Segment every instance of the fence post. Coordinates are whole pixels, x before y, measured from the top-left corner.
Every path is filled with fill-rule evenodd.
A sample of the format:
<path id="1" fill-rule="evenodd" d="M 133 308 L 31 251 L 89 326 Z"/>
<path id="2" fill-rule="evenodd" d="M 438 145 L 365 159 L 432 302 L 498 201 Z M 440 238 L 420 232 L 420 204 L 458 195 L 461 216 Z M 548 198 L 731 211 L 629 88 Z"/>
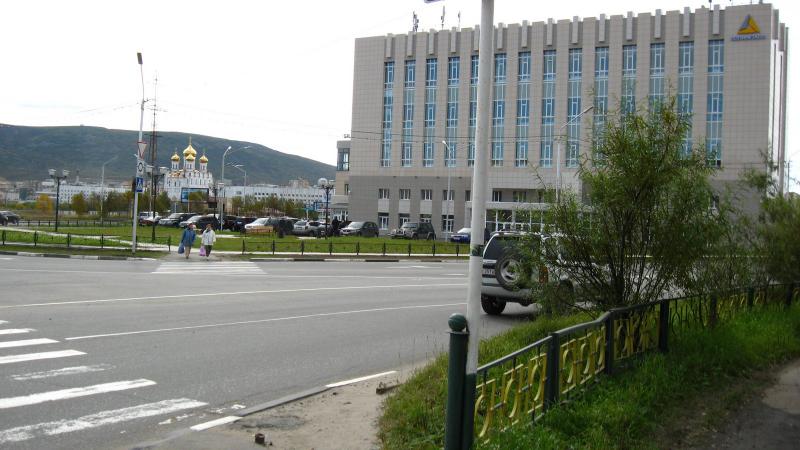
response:
<path id="1" fill-rule="evenodd" d="M 785 301 L 785 305 L 786 309 L 790 309 L 793 297 L 794 285 L 794 283 L 788 283 L 787 288 Z"/>
<path id="2" fill-rule="evenodd" d="M 359 256 L 360 254 L 360 242 L 357 241 L 356 244 L 356 255 Z"/>
<path id="3" fill-rule="evenodd" d="M 66 242 L 68 250 L 70 248 L 71 240 L 71 234 L 68 233 Z"/>
<path id="4" fill-rule="evenodd" d="M 560 338 L 559 333 L 555 332 L 550 335 L 551 339 L 548 346 L 546 375 L 545 392 L 545 408 L 548 409 L 553 406 L 558 402 L 560 386 Z"/>
<path id="5" fill-rule="evenodd" d="M 244 255 L 246 251 L 246 243 L 245 245 L 246 240 L 244 239 L 242 239 L 242 253 L 240 254 Z"/>
<path id="6" fill-rule="evenodd" d="M 747 292 L 747 305 L 748 309 L 752 309 L 754 304 L 755 290 L 752 286 L 749 286 Z"/>
<path id="7" fill-rule="evenodd" d="M 385 258 L 386 255 L 386 242 L 383 243 L 382 253 Z"/>
<path id="8" fill-rule="evenodd" d="M 168 248 L 168 252 L 171 252 L 171 236 L 172 235 L 168 236 L 167 242 Z"/>
<path id="9" fill-rule="evenodd" d="M 712 293 L 710 297 L 709 312 L 709 323 L 710 327 L 715 327 L 717 323 L 718 317 L 717 318 L 718 313 L 717 308 L 717 293 Z"/>
<path id="10" fill-rule="evenodd" d="M 460 256 L 460 251 L 459 253 L 460 247 L 460 246 L 457 242 L 456 247 L 456 255 L 457 257 Z"/>
<path id="11" fill-rule="evenodd" d="M 300 250 L 302 256 L 304 253 L 304 241 L 300 241 Z"/>
<path id="12" fill-rule="evenodd" d="M 466 418 L 464 414 L 464 403 L 467 350 L 469 332 L 465 331 L 467 321 L 464 316 L 456 313 L 451 315 L 448 321 L 450 329 L 448 373 L 447 387 L 448 391 L 446 410 L 445 450 L 460 450 L 462 446 L 462 439 L 464 435 L 463 425 Z"/>
<path id="13" fill-rule="evenodd" d="M 6 239 L 6 230 L 3 230 L 2 233 L 2 243 L 5 247 Z"/>
<path id="14" fill-rule="evenodd" d="M 432 244 L 432 256 L 435 256 L 436 252 L 436 247 L 435 240 Z"/>
<path id="15" fill-rule="evenodd" d="M 36 247 L 38 242 L 38 233 L 36 230 L 34 233 L 34 247 Z"/>
<path id="16" fill-rule="evenodd" d="M 274 257 L 276 250 L 276 244 L 274 239 L 272 242 L 272 253 Z"/>
<path id="17" fill-rule="evenodd" d="M 100 239 L 100 248 L 103 249 L 104 247 L 104 236 L 105 235 L 101 234 Z"/>
<path id="18" fill-rule="evenodd" d="M 665 354 L 668 350 L 669 326 L 669 300 L 662 300 L 659 307 L 659 330 L 658 343 L 659 351 Z"/>
<path id="19" fill-rule="evenodd" d="M 411 254 L 411 243 L 409 243 L 408 246 L 408 255 L 410 258 Z"/>
<path id="20" fill-rule="evenodd" d="M 609 315 L 606 324 L 606 333 L 605 358 L 604 356 L 605 367 L 604 372 L 608 375 L 613 375 L 614 367 L 615 344 L 614 339 L 615 315 L 612 309 Z"/>
<path id="21" fill-rule="evenodd" d="M 333 248 L 333 242 L 331 241 L 330 240 L 328 244 L 329 248 L 329 256 L 332 256 Z"/>

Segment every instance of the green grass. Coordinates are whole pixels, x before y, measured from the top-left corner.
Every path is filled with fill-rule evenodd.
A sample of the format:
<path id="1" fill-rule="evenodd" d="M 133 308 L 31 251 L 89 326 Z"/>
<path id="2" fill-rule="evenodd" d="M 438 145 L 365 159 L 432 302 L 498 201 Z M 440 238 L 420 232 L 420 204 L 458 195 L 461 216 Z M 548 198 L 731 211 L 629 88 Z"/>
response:
<path id="1" fill-rule="evenodd" d="M 77 255 L 116 256 L 129 257 L 133 256 L 130 250 L 112 249 L 80 249 L 72 248 L 68 249 L 63 247 L 35 247 L 23 245 L 8 245 L 4 246 L 0 246 L 0 251 L 39 253 Z M 157 258 L 161 258 L 168 253 L 153 251 L 137 250 L 136 257 Z"/>
<path id="2" fill-rule="evenodd" d="M 308 253 L 365 253 L 382 254 L 385 248 L 386 254 L 408 254 L 410 249 L 411 254 L 433 254 L 434 248 L 436 256 L 468 256 L 469 246 L 465 244 L 458 245 L 446 242 L 396 240 L 385 237 L 372 238 L 354 237 L 334 237 L 327 239 L 300 239 L 296 236 L 290 235 L 280 238 L 272 234 L 244 235 L 240 233 L 226 231 L 217 233 L 218 237 L 214 249 L 218 251 L 242 251 L 242 242 L 246 252 L 272 252 L 275 241 L 275 252 Z M 118 238 L 131 241 L 131 227 L 69 227 L 61 226 L 58 233 L 71 234 L 71 243 L 76 243 L 77 236 L 104 236 L 108 239 Z M 169 238 L 173 246 L 178 246 L 183 229 L 157 226 L 155 230 L 156 234 L 156 243 L 165 244 Z M 140 225 L 137 229 L 137 240 L 141 243 L 150 243 L 152 238 L 152 227 Z M 33 242 L 32 235 L 17 231 L 7 231 L 8 241 L 25 242 Z M 40 242 L 66 243 L 66 237 L 39 235 Z M 99 245 L 99 240 L 85 239 L 81 245 Z M 34 227 L 35 230 L 52 232 L 54 227 Z M 222 237 L 223 235 L 234 236 L 230 238 Z"/>
<path id="3" fill-rule="evenodd" d="M 666 440 L 676 439 L 678 433 L 664 433 L 664 429 L 679 429 L 695 399 L 702 396 L 724 397 L 725 390 L 739 385 L 754 373 L 800 353 L 800 305 L 795 304 L 789 312 L 782 310 L 760 310 L 739 316 L 710 330 L 696 329 L 689 330 L 672 339 L 670 352 L 666 354 L 653 353 L 639 360 L 634 366 L 602 380 L 576 399 L 551 409 L 536 425 L 522 425 L 503 433 L 496 433 L 491 443 L 477 443 L 476 447 L 492 449 L 528 448 L 558 449 L 569 448 L 674 448 L 676 443 L 654 441 L 653 436 L 663 435 Z M 441 357 L 414 377 L 393 397 L 387 400 L 385 413 L 380 422 L 380 436 L 386 448 L 441 448 L 443 443 L 446 361 Z M 481 353 L 491 352 L 490 359 L 522 346 L 519 340 L 520 333 L 529 334 L 531 340 L 544 335 L 556 322 L 540 319 L 517 329 L 482 344 Z"/>
<path id="4" fill-rule="evenodd" d="M 421 370 L 400 387 L 397 392 L 386 400 L 384 414 L 379 421 L 379 436 L 385 447 L 392 449 L 430 449 L 443 448 L 446 395 L 447 355 L 443 354 Z M 501 335 L 482 341 L 479 353 L 480 365 L 501 357 L 567 326 L 589 320 L 583 313 L 570 316 L 557 318 L 541 317 L 534 321 L 517 326 Z"/>

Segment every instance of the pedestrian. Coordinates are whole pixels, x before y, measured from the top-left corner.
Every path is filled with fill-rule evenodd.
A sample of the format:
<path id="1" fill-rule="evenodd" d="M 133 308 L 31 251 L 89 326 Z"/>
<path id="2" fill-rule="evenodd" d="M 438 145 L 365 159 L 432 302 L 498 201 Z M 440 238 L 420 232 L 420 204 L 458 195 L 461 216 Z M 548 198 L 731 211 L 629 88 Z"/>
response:
<path id="1" fill-rule="evenodd" d="M 195 224 L 189 224 L 186 229 L 185 228 L 181 237 L 181 244 L 184 248 L 185 258 L 188 259 L 190 254 L 190 251 L 192 247 L 196 237 L 195 228 Z"/>
<path id="2" fill-rule="evenodd" d="M 212 247 L 216 240 L 216 236 L 211 223 L 208 223 L 203 233 L 202 232 L 201 244 L 204 248 L 205 252 L 205 256 L 207 259 L 210 255 Z"/>
<path id="3" fill-rule="evenodd" d="M 340 223 L 338 217 L 334 217 L 331 224 L 332 228 L 332 235 L 334 236 L 338 236 L 339 234 Z"/>

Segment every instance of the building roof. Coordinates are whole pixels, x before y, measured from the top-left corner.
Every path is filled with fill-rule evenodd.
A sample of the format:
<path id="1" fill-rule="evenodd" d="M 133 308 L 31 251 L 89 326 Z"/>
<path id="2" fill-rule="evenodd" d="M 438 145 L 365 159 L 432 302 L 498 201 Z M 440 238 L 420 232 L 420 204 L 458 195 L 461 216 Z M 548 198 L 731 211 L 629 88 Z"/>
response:
<path id="1" fill-rule="evenodd" d="M 183 152 L 184 157 L 188 157 L 190 155 L 193 157 L 195 157 L 197 153 L 195 149 L 193 147 L 191 141 L 191 136 L 189 139 L 189 144 Z"/>
<path id="2" fill-rule="evenodd" d="M 180 161 L 180 158 L 176 151 L 171 158 L 171 161 Z"/>

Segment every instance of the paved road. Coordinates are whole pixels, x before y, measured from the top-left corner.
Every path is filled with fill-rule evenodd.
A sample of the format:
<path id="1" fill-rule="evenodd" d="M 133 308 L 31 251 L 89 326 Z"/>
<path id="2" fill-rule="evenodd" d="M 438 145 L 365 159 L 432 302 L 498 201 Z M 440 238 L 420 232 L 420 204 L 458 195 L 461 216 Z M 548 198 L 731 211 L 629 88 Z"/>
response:
<path id="1" fill-rule="evenodd" d="M 453 312 L 464 310 L 466 263 L 367 263 L 186 261 L 176 258 L 163 261 L 101 261 L 0 256 L 0 448 L 127 448 L 226 415 L 240 409 L 314 387 L 414 364 L 446 348 L 446 318 Z M 510 311 L 499 318 L 482 317 L 482 334 L 496 333 L 525 318 L 526 309 L 509 307 Z"/>

